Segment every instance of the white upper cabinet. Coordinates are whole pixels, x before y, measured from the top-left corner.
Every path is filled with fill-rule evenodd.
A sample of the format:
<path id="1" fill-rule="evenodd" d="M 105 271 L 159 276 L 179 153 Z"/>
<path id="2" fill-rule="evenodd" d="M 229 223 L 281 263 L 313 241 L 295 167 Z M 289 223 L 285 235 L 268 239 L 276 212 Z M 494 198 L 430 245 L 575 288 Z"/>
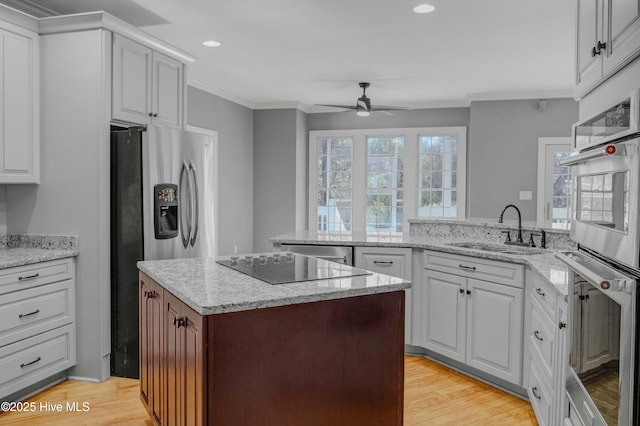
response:
<path id="1" fill-rule="evenodd" d="M 624 67 L 640 54 L 640 0 L 578 0 L 577 4 L 576 75 L 576 85 L 574 94 L 576 99 L 581 98 L 609 77 Z"/>
<path id="2" fill-rule="evenodd" d="M 7 23 L 0 21 L 0 91 L 2 95 L 0 105 L 0 183 L 39 183 L 40 156 L 39 125 L 39 66 L 38 35 Z"/>
<path id="3" fill-rule="evenodd" d="M 114 34 L 113 51 L 113 84 L 112 115 L 113 119 L 134 123 L 147 124 L 160 124 L 168 127 L 183 128 L 184 90 L 184 65 L 179 61 L 155 51 L 118 34 Z"/>

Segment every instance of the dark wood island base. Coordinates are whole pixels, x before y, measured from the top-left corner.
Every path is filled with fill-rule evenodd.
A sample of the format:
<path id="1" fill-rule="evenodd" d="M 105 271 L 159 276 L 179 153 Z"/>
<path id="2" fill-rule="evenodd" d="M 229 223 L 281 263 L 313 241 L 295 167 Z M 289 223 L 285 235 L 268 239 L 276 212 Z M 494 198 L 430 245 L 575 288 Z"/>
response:
<path id="1" fill-rule="evenodd" d="M 163 334 L 153 333 L 154 326 L 146 323 L 146 318 L 158 320 L 158 315 L 148 314 L 149 310 L 141 306 L 141 337 L 156 336 L 157 348 L 164 348 L 160 353 L 145 347 L 146 342 L 141 339 L 141 399 L 156 422 L 162 424 L 205 424 L 217 426 L 252 425 L 319 425 L 403 425 L 404 341 L 404 310 L 405 296 L 403 290 L 329 300 L 202 316 L 196 313 L 141 272 L 141 305 L 161 297 Z M 155 288 L 155 297 L 145 297 L 150 286 Z M 154 364 L 161 371 L 152 372 Z M 159 397 L 159 404 L 152 401 Z"/>

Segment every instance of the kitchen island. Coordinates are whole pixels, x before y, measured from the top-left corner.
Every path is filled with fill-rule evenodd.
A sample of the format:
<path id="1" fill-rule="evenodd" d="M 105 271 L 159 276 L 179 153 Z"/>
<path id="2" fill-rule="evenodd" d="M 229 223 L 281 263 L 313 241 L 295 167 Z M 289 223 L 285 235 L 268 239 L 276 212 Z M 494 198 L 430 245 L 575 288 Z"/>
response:
<path id="1" fill-rule="evenodd" d="M 288 425 L 337 425 L 370 424 L 401 425 L 403 420 L 404 289 L 411 287 L 408 281 L 376 273 L 325 279 L 321 276 L 309 281 L 273 285 L 217 263 L 215 259 L 178 259 L 174 260 L 139 262 L 140 284 L 141 399 L 156 423 L 228 425 L 261 424 Z M 354 268 L 339 265 L 344 275 Z M 320 266 L 338 265 L 318 260 Z"/>

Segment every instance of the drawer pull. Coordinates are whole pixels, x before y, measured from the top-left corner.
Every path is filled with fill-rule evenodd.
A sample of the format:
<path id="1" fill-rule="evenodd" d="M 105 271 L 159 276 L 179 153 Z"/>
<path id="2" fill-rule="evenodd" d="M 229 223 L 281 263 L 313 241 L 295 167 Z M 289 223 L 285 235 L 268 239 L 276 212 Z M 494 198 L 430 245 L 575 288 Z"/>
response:
<path id="1" fill-rule="evenodd" d="M 393 265 L 393 261 L 381 261 L 375 260 L 372 262 L 376 265 L 385 266 L 389 266 Z"/>
<path id="2" fill-rule="evenodd" d="M 26 367 L 34 364 L 40 361 L 41 361 L 41 357 L 39 357 L 33 361 L 26 363 L 19 364 L 21 368 L 25 368 Z"/>
<path id="3" fill-rule="evenodd" d="M 19 276 L 18 279 L 20 281 L 28 280 L 37 278 L 41 275 L 38 273 L 35 274 L 27 276 Z"/>
<path id="4" fill-rule="evenodd" d="M 472 271 L 476 271 L 476 267 L 472 267 L 461 264 L 459 264 L 458 267 L 462 269 Z"/>
<path id="5" fill-rule="evenodd" d="M 17 316 L 21 319 L 25 317 L 26 317 L 38 314 L 40 311 L 41 310 L 37 309 L 35 311 L 28 313 L 24 314 L 20 314 Z"/>
<path id="6" fill-rule="evenodd" d="M 539 340 L 539 341 L 543 341 L 543 337 L 541 336 L 539 331 L 537 330 L 535 330 L 533 334 L 534 334 L 535 338 Z"/>
<path id="7" fill-rule="evenodd" d="M 536 399 L 541 399 L 541 396 L 539 395 L 537 387 L 532 387 L 531 390 L 532 393 Z"/>
<path id="8" fill-rule="evenodd" d="M 545 296 L 545 292 L 540 288 L 536 288 L 536 293 L 541 296 L 543 297 Z"/>

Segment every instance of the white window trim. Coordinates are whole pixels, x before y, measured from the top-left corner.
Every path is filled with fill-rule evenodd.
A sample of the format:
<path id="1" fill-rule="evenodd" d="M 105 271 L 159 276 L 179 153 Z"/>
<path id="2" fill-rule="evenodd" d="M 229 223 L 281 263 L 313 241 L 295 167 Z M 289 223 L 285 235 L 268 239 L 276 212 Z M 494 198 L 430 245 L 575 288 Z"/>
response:
<path id="1" fill-rule="evenodd" d="M 546 148 L 550 145 L 566 145 L 569 153 L 571 150 L 572 137 L 539 137 L 538 140 L 537 175 L 537 197 L 536 226 L 538 227 L 549 228 L 546 218 L 547 213 L 547 206 L 545 205 L 546 195 L 546 188 L 545 181 L 547 177 L 545 172 L 546 168 L 545 157 L 546 159 Z"/>
<path id="2" fill-rule="evenodd" d="M 443 127 L 397 128 L 375 129 L 319 130 L 309 132 L 308 149 L 309 165 L 308 170 L 309 192 L 308 215 L 309 231 L 315 233 L 317 229 L 317 197 L 316 193 L 317 177 L 316 139 L 336 137 L 345 138 L 352 138 L 354 143 L 353 150 L 352 188 L 353 194 L 366 194 L 366 171 L 367 167 L 366 140 L 367 136 L 404 136 L 405 149 L 404 174 L 404 202 L 403 225 L 404 232 L 408 233 L 410 219 L 418 218 L 418 138 L 422 135 L 436 135 L 441 136 L 454 135 L 458 138 L 457 201 L 457 219 L 464 220 L 466 212 L 466 175 L 467 127 L 463 126 Z M 366 233 L 366 214 L 355 214 L 359 212 L 366 212 L 366 197 L 352 196 L 352 208 L 354 213 L 352 217 L 352 233 Z M 441 218 L 430 218 L 437 221 Z"/>

